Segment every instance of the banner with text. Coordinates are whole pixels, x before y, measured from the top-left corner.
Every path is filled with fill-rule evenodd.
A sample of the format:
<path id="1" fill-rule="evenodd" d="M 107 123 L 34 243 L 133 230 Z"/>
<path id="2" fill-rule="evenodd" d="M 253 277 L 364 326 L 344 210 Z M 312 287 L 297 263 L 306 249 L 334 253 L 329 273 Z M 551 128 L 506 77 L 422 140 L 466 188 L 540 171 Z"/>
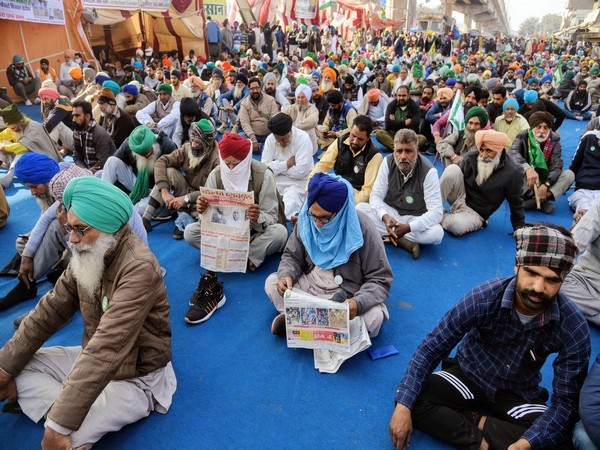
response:
<path id="1" fill-rule="evenodd" d="M 163 12 L 167 11 L 171 2 L 168 0 L 82 0 L 83 7 L 106 9 L 129 10 L 133 11 L 136 10 Z"/>
<path id="2" fill-rule="evenodd" d="M 0 0 L 0 19 L 4 19 L 31 22 L 44 23 L 60 25 L 65 25 L 65 19 L 64 15 L 63 2 L 59 0 L 11 0 L 13 1 Z"/>

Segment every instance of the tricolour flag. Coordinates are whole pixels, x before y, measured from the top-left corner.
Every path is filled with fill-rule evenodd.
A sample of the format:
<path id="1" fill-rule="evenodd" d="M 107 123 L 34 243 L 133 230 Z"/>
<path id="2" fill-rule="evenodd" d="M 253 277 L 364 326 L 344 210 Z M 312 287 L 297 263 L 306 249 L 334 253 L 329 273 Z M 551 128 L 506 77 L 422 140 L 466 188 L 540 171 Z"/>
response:
<path id="1" fill-rule="evenodd" d="M 461 90 L 457 90 L 454 98 L 450 113 L 449 120 L 458 131 L 463 130 L 465 126 L 464 119 L 464 111 L 461 94 Z"/>

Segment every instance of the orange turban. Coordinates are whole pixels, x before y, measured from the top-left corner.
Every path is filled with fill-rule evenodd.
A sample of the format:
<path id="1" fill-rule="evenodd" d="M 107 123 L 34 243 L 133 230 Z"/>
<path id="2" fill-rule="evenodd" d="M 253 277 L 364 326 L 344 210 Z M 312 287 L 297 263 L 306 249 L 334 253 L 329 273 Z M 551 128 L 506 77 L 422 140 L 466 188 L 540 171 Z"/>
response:
<path id="1" fill-rule="evenodd" d="M 481 149 L 484 144 L 487 149 L 498 152 L 502 151 L 506 146 L 508 141 L 507 136 L 505 133 L 492 130 L 478 130 L 475 135 L 475 141 L 477 149 Z"/>
<path id="2" fill-rule="evenodd" d="M 334 83 L 335 82 L 337 78 L 336 72 L 333 69 L 329 68 L 328 68 L 323 70 L 323 75 L 324 77 L 327 73 L 331 78 Z"/>
<path id="3" fill-rule="evenodd" d="M 366 96 L 369 102 L 374 102 L 379 101 L 380 97 L 380 90 L 375 88 L 373 88 L 369 90 Z"/>
<path id="4" fill-rule="evenodd" d="M 203 90 L 205 89 L 205 84 L 203 80 L 202 80 L 197 76 L 191 76 L 193 77 L 189 77 L 189 82 L 197 86 Z"/>
<path id="5" fill-rule="evenodd" d="M 83 77 L 83 73 L 80 67 L 74 67 L 70 69 L 68 73 L 74 79 L 79 79 Z"/>

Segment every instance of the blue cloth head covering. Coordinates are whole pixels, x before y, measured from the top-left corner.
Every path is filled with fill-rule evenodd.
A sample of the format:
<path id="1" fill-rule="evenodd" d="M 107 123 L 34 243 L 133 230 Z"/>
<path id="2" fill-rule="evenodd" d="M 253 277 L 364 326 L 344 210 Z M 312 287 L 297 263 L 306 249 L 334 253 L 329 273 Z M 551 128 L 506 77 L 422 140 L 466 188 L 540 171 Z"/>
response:
<path id="1" fill-rule="evenodd" d="M 552 77 L 553 76 L 549 74 L 542 77 L 542 78 L 541 82 L 544 83 L 548 81 L 552 82 L 553 81 Z"/>
<path id="2" fill-rule="evenodd" d="M 96 83 L 101 85 L 102 86 L 104 82 L 110 80 L 110 77 L 105 74 L 101 73 L 97 75 L 96 74 L 95 81 Z"/>
<path id="3" fill-rule="evenodd" d="M 316 71 L 314 71 L 311 75 L 311 77 L 317 77 L 320 81 L 322 77 L 320 72 Z"/>
<path id="4" fill-rule="evenodd" d="M 354 204 L 354 191 L 351 185 L 340 176 L 318 173 L 309 181 L 307 199 L 302 208 L 298 218 L 299 236 L 311 260 L 322 269 L 332 269 L 348 262 L 351 254 L 364 245 L 363 234 Z M 324 209 L 334 213 L 341 203 L 340 195 L 343 191 L 342 186 L 345 190 L 345 200 L 333 219 L 320 227 L 317 227 L 316 222 L 309 217 L 309 206 L 316 201 Z"/>
<path id="5" fill-rule="evenodd" d="M 134 96 L 139 94 L 139 91 L 136 85 L 134 84 L 126 84 L 122 89 L 124 93 L 126 93 Z"/>
<path id="6" fill-rule="evenodd" d="M 451 87 L 455 85 L 457 81 L 455 78 L 448 78 L 445 82 L 447 87 L 448 86 Z"/>
<path id="7" fill-rule="evenodd" d="M 59 164 L 49 157 L 43 154 L 34 152 L 29 152 L 22 155 L 18 160 L 15 166 L 15 176 L 25 183 L 36 184 L 47 184 L 60 170 Z"/>
<path id="8" fill-rule="evenodd" d="M 523 98 L 525 103 L 533 103 L 538 99 L 538 95 L 537 91 L 533 90 L 528 90 L 524 93 Z"/>
<path id="9" fill-rule="evenodd" d="M 111 90 L 115 96 L 119 94 L 121 89 L 121 87 L 115 82 L 111 80 L 107 80 L 102 83 L 102 88 L 107 88 Z"/>
<path id="10" fill-rule="evenodd" d="M 129 221 L 133 212 L 133 205 L 129 197 L 117 187 L 99 178 L 90 176 L 85 176 L 71 179 L 68 183 L 63 193 L 63 201 L 67 210 L 72 210 L 75 215 L 85 223 L 102 232 L 109 234 L 114 234 L 125 224 Z"/>
<path id="11" fill-rule="evenodd" d="M 140 61 L 136 61 L 133 63 L 133 67 L 141 70 L 143 67 L 141 62 Z"/>
<path id="12" fill-rule="evenodd" d="M 334 68 L 335 64 L 333 60 L 329 60 L 328 62 L 328 66 L 331 68 Z"/>
<path id="13" fill-rule="evenodd" d="M 393 65 L 392 70 L 392 72 L 399 72 L 400 70 L 400 66 L 396 64 L 397 65 Z"/>
<path id="14" fill-rule="evenodd" d="M 513 98 L 508 98 L 503 104 L 502 108 L 503 112 L 508 106 L 513 106 L 517 111 L 519 108 L 518 101 Z"/>

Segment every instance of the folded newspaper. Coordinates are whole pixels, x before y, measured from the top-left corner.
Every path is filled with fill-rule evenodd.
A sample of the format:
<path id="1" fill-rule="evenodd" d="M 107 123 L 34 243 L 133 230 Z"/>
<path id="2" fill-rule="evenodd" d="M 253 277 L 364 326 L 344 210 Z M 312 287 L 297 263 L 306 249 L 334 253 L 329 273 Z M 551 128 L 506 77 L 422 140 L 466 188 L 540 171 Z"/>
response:
<path id="1" fill-rule="evenodd" d="M 306 348 L 314 350 L 314 366 L 322 373 L 335 373 L 344 361 L 371 346 L 371 342 L 362 315 L 349 321 L 349 303 L 341 303 L 319 298 L 295 288 L 285 292 L 284 297 L 286 325 L 286 340 L 288 348 Z"/>

